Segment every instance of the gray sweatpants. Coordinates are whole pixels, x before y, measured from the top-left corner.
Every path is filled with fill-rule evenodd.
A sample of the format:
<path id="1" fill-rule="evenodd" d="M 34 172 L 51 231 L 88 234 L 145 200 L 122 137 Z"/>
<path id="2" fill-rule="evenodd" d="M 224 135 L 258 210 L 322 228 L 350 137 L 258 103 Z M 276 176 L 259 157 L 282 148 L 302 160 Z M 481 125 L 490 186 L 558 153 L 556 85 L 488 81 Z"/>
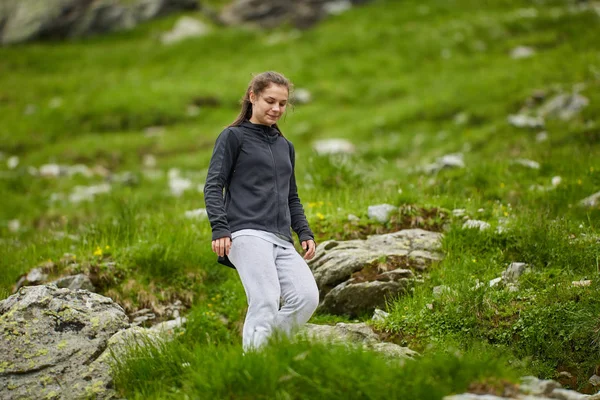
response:
<path id="1" fill-rule="evenodd" d="M 238 236 L 233 241 L 228 257 L 236 267 L 245 290 L 248 302 L 248 309 L 243 329 L 243 351 L 261 348 L 276 329 L 288 336 L 298 327 L 307 322 L 314 312 L 318 304 L 319 294 L 315 280 L 310 269 L 303 258 L 298 254 L 294 248 L 285 248 L 255 236 Z M 283 297 L 284 304 L 280 307 L 280 297 Z"/>

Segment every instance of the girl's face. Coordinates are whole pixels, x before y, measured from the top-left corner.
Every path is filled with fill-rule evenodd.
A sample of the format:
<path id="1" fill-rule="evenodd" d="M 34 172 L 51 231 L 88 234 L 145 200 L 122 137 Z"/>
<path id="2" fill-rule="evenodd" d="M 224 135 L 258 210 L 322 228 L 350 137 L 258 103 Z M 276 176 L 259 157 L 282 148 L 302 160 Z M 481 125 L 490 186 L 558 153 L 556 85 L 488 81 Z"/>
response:
<path id="1" fill-rule="evenodd" d="M 275 124 L 285 111 L 288 100 L 288 90 L 285 86 L 273 84 L 268 85 L 260 95 L 256 95 L 252 92 L 250 92 L 250 100 L 253 104 L 252 109 L 252 117 L 250 118 L 250 122 L 269 126 Z"/>

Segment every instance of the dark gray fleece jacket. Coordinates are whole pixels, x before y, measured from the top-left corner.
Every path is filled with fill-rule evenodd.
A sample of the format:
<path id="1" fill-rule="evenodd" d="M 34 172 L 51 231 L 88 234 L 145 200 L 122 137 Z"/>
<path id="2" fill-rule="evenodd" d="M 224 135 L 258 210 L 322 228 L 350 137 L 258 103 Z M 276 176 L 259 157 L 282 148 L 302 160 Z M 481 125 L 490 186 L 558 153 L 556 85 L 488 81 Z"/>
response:
<path id="1" fill-rule="evenodd" d="M 298 195 L 294 172 L 295 156 L 293 145 L 274 128 L 245 121 L 239 126 L 226 128 L 217 138 L 209 166 L 204 192 L 206 208 L 212 230 L 212 240 L 227 236 L 231 238 L 231 233 L 243 229 L 254 229 L 267 231 L 284 237 L 292 243 L 290 226 L 297 234 L 301 242 L 315 237 L 310 229 Z"/>

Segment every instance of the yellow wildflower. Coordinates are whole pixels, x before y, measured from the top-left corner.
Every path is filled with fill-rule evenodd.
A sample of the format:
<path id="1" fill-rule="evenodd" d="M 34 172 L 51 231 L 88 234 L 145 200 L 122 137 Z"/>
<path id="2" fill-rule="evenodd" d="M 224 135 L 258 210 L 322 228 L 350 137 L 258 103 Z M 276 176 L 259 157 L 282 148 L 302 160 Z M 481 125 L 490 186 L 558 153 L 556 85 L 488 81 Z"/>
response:
<path id="1" fill-rule="evenodd" d="M 98 246 L 94 252 L 93 254 L 96 256 L 102 256 L 103 254 L 103 253 L 102 249 Z"/>
<path id="2" fill-rule="evenodd" d="M 319 212 L 319 213 L 316 214 L 317 217 L 321 220 L 323 220 L 325 218 L 323 214 Z"/>
<path id="3" fill-rule="evenodd" d="M 472 262 L 475 263 L 478 261 L 476 259 L 472 259 Z"/>
<path id="4" fill-rule="evenodd" d="M 502 182 L 501 184 L 500 182 L 500 188 L 504 188 L 505 186 L 506 185 Z"/>
<path id="5" fill-rule="evenodd" d="M 504 214 L 505 218 L 506 217 L 509 215 L 508 212 L 505 211 Z"/>
<path id="6" fill-rule="evenodd" d="M 577 182 L 578 185 L 581 185 L 582 184 L 582 180 L 580 179 L 578 179 Z"/>
<path id="7" fill-rule="evenodd" d="M 110 250 L 110 246 L 106 245 L 105 248 L 105 250 Z"/>

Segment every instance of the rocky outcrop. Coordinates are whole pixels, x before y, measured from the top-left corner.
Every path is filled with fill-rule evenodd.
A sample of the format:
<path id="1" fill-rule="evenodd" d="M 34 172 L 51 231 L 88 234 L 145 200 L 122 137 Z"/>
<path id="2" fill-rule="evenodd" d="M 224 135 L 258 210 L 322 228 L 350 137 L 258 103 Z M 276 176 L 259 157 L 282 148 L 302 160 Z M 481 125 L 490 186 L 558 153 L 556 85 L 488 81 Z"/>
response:
<path id="1" fill-rule="evenodd" d="M 468 393 L 450 396 L 446 396 L 443 400 L 541 400 L 547 399 L 564 400 L 600 400 L 600 394 L 596 394 L 591 396 L 562 388 L 560 383 L 552 380 L 541 380 L 532 376 L 522 378 L 521 384 L 515 387 L 510 387 L 504 393 L 499 395 Z"/>
<path id="2" fill-rule="evenodd" d="M 12 44 L 42 38 L 69 38 L 132 28 L 139 23 L 174 11 L 186 9 L 194 9 L 198 7 L 198 0 L 43 0 L 0 0 L 0 44 Z"/>
<path id="3" fill-rule="evenodd" d="M 301 331 L 301 334 L 305 334 L 310 340 L 318 341 L 322 341 L 353 346 L 358 346 L 375 351 L 391 359 L 411 359 L 419 355 L 418 353 L 408 348 L 391 343 L 381 341 L 378 335 L 365 323 L 338 323 L 333 326 L 328 325 L 306 324 Z"/>
<path id="4" fill-rule="evenodd" d="M 241 23 L 251 23 L 256 24 L 264 28 L 272 28 L 280 25 L 284 23 L 290 23 L 298 28 L 307 28 L 331 14 L 338 14 L 356 5 L 367 2 L 369 0 L 297 0 L 293 1 L 285 0 L 237 0 L 223 10 L 219 18 L 224 23 L 228 25 L 237 25 Z"/>
<path id="5" fill-rule="evenodd" d="M 416 278 L 415 273 L 423 272 L 431 262 L 441 260 L 440 246 L 441 234 L 418 229 L 409 229 L 388 234 L 371 236 L 364 240 L 337 241 L 333 240 L 324 242 L 318 246 L 315 257 L 309 264 L 313 272 L 320 292 L 321 302 L 319 306 L 320 310 L 335 314 L 345 314 L 353 316 L 372 311 L 376 308 L 384 308 L 386 299 L 397 296 L 409 290 Z"/>
<path id="6" fill-rule="evenodd" d="M 75 290 L 42 285 L 23 287 L 15 294 L 0 303 L 0 353 L 2 357 L 0 364 L 0 391 L 2 399 L 43 398 L 61 399 L 66 398 L 92 398 L 102 399 L 114 397 L 108 363 L 97 361 L 107 347 L 109 339 L 120 330 L 129 327 L 128 318 L 122 308 L 109 298 L 84 290 Z"/>

